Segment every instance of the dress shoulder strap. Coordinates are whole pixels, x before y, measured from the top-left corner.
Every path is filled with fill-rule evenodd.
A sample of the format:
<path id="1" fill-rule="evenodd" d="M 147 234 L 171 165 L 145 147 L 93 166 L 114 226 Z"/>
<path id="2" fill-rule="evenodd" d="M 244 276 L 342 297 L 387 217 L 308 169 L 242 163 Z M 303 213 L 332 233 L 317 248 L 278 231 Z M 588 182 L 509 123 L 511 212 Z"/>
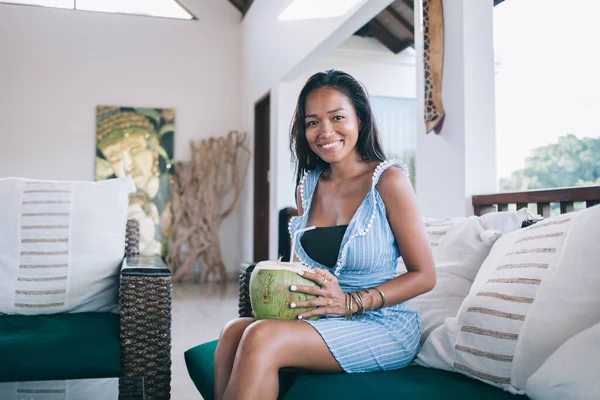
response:
<path id="1" fill-rule="evenodd" d="M 390 167 L 393 166 L 399 168 L 408 178 L 409 174 L 409 170 L 407 166 L 403 161 L 396 159 L 391 159 L 382 162 L 378 165 L 373 174 L 372 183 L 372 187 L 376 186 L 383 172 Z"/>
<path id="2" fill-rule="evenodd" d="M 312 197 L 318 181 L 321 171 L 318 167 L 317 169 L 310 170 L 305 172 L 299 184 L 300 191 L 302 204 L 302 208 L 305 214 L 307 213 L 308 209 L 312 203 Z"/>

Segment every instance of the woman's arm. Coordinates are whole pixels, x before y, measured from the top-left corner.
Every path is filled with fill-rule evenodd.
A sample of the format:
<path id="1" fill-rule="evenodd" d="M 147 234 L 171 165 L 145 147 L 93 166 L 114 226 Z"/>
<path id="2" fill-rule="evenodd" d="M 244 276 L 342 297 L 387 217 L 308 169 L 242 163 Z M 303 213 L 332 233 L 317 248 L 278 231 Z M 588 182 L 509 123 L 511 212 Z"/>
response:
<path id="1" fill-rule="evenodd" d="M 387 218 L 398 244 L 408 272 L 377 287 L 385 294 L 385 306 L 401 303 L 432 290 L 436 283 L 436 272 L 432 253 L 422 220 L 416 204 L 416 197 L 408 179 L 402 171 L 396 168 L 388 168 L 382 174 L 376 188 L 384 202 L 387 212 Z M 365 309 L 381 306 L 381 296 L 377 290 L 371 289 L 365 299 Z"/>

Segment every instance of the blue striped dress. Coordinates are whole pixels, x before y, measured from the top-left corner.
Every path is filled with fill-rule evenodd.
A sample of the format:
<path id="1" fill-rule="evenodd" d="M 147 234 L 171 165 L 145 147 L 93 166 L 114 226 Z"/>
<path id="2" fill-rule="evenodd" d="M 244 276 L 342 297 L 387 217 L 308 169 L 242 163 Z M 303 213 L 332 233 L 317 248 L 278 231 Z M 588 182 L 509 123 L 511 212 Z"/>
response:
<path id="1" fill-rule="evenodd" d="M 343 317 L 323 317 L 316 321 L 306 321 L 318 331 L 343 370 L 349 373 L 388 370 L 401 368 L 411 363 L 419 349 L 419 339 L 421 335 L 421 322 L 418 313 L 402 303 L 371 312 L 368 316 L 347 320 Z M 383 171 L 393 165 L 408 173 L 405 163 L 389 159 L 379 165 L 373 175 L 371 188 L 357 210 L 349 224 L 343 237 L 337 262 L 332 271 L 337 277 L 343 291 L 363 289 L 379 285 L 396 277 L 396 270 L 400 253 L 396 240 L 386 217 L 386 209 L 383 201 L 375 187 Z M 289 229 L 292 238 L 295 231 L 306 227 L 314 192 L 323 169 L 314 169 L 305 174 L 300 183 L 302 206 L 304 212 L 302 216 L 291 218 Z M 295 246 L 297 258 L 311 268 L 329 269 L 310 258 L 302 246 L 300 239 L 303 233 L 297 235 Z"/>

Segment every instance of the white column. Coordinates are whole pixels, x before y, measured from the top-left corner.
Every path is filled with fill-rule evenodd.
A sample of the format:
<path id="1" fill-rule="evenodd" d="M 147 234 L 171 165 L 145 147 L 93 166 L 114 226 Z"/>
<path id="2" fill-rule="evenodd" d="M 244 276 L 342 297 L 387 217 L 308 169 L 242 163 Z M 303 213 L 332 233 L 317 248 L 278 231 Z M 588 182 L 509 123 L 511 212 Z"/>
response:
<path id="1" fill-rule="evenodd" d="M 417 56 L 417 122 L 416 190 L 421 212 L 424 216 L 437 217 L 446 217 L 472 214 L 471 195 L 495 192 L 497 188 L 494 95 L 493 10 L 493 0 L 444 0 L 445 45 L 442 95 L 446 116 L 441 134 L 437 135 L 433 132 L 425 134 L 423 115 L 424 90 L 423 85 L 423 38 L 421 17 L 422 7 L 421 0 L 415 0 L 415 45 Z"/>

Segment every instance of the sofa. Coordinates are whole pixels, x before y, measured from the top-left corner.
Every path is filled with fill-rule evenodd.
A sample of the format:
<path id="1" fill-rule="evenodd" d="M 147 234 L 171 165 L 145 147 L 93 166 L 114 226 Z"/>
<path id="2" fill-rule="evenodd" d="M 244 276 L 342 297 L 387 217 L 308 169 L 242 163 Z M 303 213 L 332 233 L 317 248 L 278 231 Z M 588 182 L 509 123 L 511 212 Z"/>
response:
<path id="1" fill-rule="evenodd" d="M 44 182 L 19 179 L 0 179 L 1 199 L 7 203 L 0 214 L 0 220 L 5 223 L 0 229 L 0 238 L 4 238 L 0 251 L 0 308 L 0 382 L 56 380 L 113 377 L 144 377 L 147 398 L 169 398 L 171 374 L 171 274 L 159 256 L 140 256 L 139 251 L 139 223 L 135 220 L 127 220 L 128 191 L 121 186 L 132 182 L 87 183 Z M 56 299 L 62 290 L 50 290 L 42 285 L 67 280 L 61 304 L 48 299 L 43 306 L 44 297 Z M 31 259 L 35 257 L 63 257 L 65 264 L 50 264 L 42 259 L 33 266 Z M 64 207 L 60 212 L 33 210 L 37 207 Z M 71 245 L 66 251 L 49 251 L 51 246 L 59 246 L 63 243 Z M 63 230 L 56 221 L 64 216 L 70 219 Z M 68 200 L 49 200 L 40 196 L 68 196 Z M 18 199 L 18 209 L 10 210 L 11 197 Z M 36 200 L 25 201 L 27 195 L 36 196 Z M 15 229 L 11 225 L 17 226 L 17 241 L 12 236 Z M 106 203 L 107 210 L 99 209 Z"/>
<path id="2" fill-rule="evenodd" d="M 421 399 L 511 399 L 555 400 L 569 398 L 590 400 L 600 398 L 600 384 L 595 376 L 600 367 L 600 275 L 597 265 L 600 249 L 596 244 L 600 237 L 600 187 L 593 187 L 473 196 L 474 216 L 441 219 L 423 218 L 435 258 L 438 280 L 435 289 L 410 301 L 409 305 L 419 311 L 423 321 L 423 333 L 420 352 L 410 366 L 399 370 L 358 374 L 327 374 L 304 372 L 280 372 L 280 399 L 325 399 L 338 397 L 348 399 L 378 398 Z M 190 348 L 184 355 L 189 374 L 204 399 L 214 398 L 214 354 L 217 340 Z M 251 310 L 247 287 L 254 264 L 243 265 L 240 275 L 239 316 L 250 316 Z M 569 357 L 576 360 L 567 369 L 564 364 Z M 403 273 L 402 259 L 397 273 Z M 508 203 L 519 205 L 509 210 Z"/>

